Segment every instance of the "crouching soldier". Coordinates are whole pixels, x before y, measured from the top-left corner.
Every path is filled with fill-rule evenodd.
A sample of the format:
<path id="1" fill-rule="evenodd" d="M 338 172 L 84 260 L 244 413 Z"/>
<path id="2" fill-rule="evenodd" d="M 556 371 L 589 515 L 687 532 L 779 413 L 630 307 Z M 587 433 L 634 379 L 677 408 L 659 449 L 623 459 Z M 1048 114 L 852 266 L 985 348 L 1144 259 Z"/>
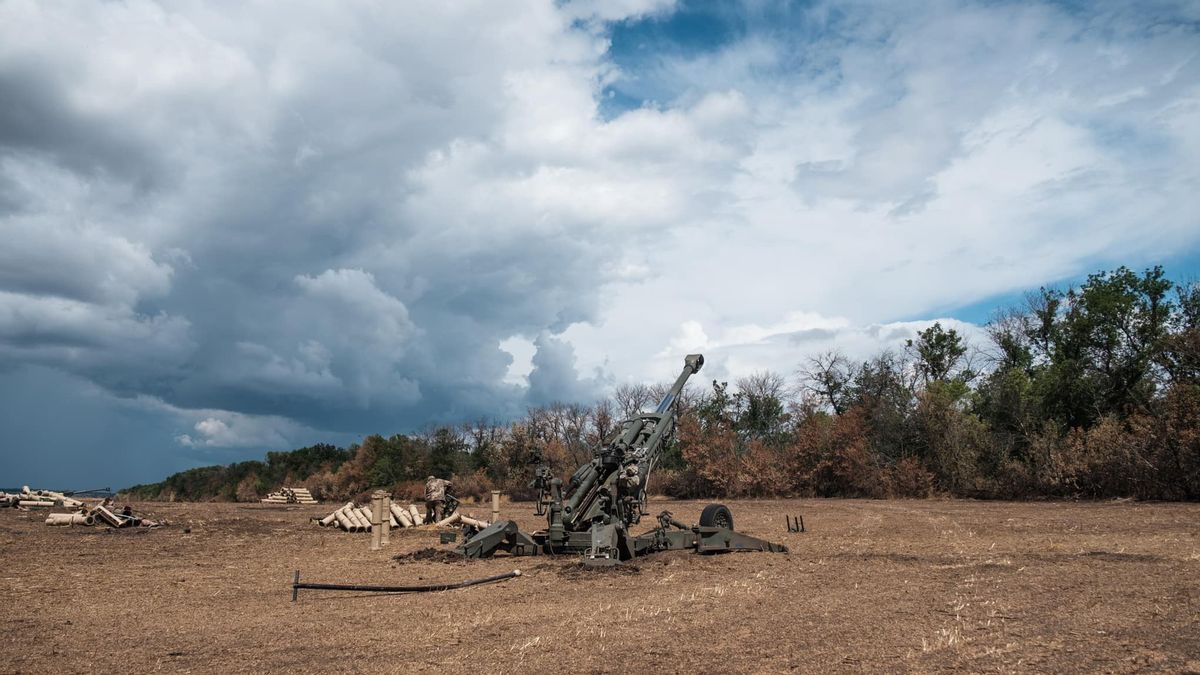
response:
<path id="1" fill-rule="evenodd" d="M 426 514 L 426 523 L 435 523 L 439 521 L 443 518 L 443 508 L 447 489 L 451 486 L 451 481 L 437 478 L 431 475 L 427 479 L 425 490 Z"/>
<path id="2" fill-rule="evenodd" d="M 627 509 L 634 510 L 639 509 L 639 499 L 641 488 L 641 481 L 639 467 L 636 461 L 631 461 L 622 467 L 617 476 L 617 485 L 619 498 L 625 504 Z"/>
<path id="3" fill-rule="evenodd" d="M 630 462 L 623 467 L 618 476 L 618 486 L 621 492 L 628 494 L 637 494 L 641 481 L 637 462 Z"/>

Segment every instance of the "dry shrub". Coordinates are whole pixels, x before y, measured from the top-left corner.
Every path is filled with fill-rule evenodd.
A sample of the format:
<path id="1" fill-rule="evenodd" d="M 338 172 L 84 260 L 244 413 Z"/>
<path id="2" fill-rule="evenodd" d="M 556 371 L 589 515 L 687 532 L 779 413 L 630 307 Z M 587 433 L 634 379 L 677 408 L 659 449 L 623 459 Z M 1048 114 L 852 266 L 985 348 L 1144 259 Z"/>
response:
<path id="1" fill-rule="evenodd" d="M 399 482 L 393 485 L 391 489 L 393 499 L 410 503 L 424 503 L 425 485 L 425 481 L 413 480 Z"/>
<path id="2" fill-rule="evenodd" d="M 539 445 L 543 459 L 550 467 L 554 475 L 561 477 L 571 475 L 578 465 L 573 459 L 567 447 L 558 438 L 552 438 Z"/>
<path id="3" fill-rule="evenodd" d="M 1135 433 L 1144 434 L 1146 438 L 1148 459 L 1156 469 L 1155 498 L 1200 500 L 1200 385 L 1182 383 L 1172 387 L 1164 398 L 1160 413 L 1155 418 L 1142 418 L 1135 426 Z"/>
<path id="4" fill-rule="evenodd" d="M 1166 391 L 1153 415 L 1137 414 L 1124 418 L 1113 415 L 1104 416 L 1090 429 L 1075 429 L 1063 434 L 1050 422 L 1030 436 L 1030 448 L 1025 462 L 1011 461 L 1004 464 L 996 479 L 996 490 L 1009 497 L 1044 495 L 1093 498 L 1136 497 L 1146 499 L 1200 499 L 1200 391 L 1189 385 L 1175 385 Z"/>
<path id="5" fill-rule="evenodd" d="M 695 494 L 689 480 L 694 474 L 688 470 L 660 469 L 655 471 L 649 480 L 647 488 L 649 494 L 680 498 L 685 498 Z"/>
<path id="6" fill-rule="evenodd" d="M 453 482 L 449 492 L 462 502 L 483 501 L 490 498 L 490 493 L 494 486 L 493 481 L 482 471 L 477 471 L 473 473 L 448 477 Z M 407 503 L 424 503 L 425 487 L 425 480 L 407 480 L 398 482 L 384 489 L 390 489 L 393 499 Z M 368 497 L 375 488 L 371 488 L 361 493 L 360 498 Z"/>
<path id="7" fill-rule="evenodd" d="M 258 477 L 254 474 L 248 474 L 237 484 L 235 496 L 237 501 L 242 502 L 252 502 L 257 501 L 261 498 L 257 491 Z"/>
<path id="8" fill-rule="evenodd" d="M 786 451 L 781 451 L 761 441 L 755 440 L 750 442 L 738 465 L 740 470 L 735 483 L 740 492 L 734 496 L 782 496 L 792 493 L 793 476 L 787 462 Z"/>
<path id="9" fill-rule="evenodd" d="M 681 469 L 657 469 L 650 479 L 649 488 L 650 494 L 682 499 L 703 498 L 709 498 L 723 496 L 714 494 L 712 486 L 707 480 L 703 479 L 690 467 L 685 467 Z"/>
<path id="10" fill-rule="evenodd" d="M 888 495 L 894 497 L 926 498 L 932 496 L 937 478 L 915 457 L 905 457 L 888 470 Z"/>
<path id="11" fill-rule="evenodd" d="M 1138 493 L 1137 487 L 1144 479 L 1144 467 L 1139 446 L 1144 440 L 1131 433 L 1122 421 L 1107 415 L 1091 430 L 1074 429 L 1051 450 L 1045 478 L 1045 487 L 1059 494 L 1092 498 L 1130 496 Z"/>
<path id="12" fill-rule="evenodd" d="M 846 444 L 833 447 L 830 453 L 825 456 L 814 473 L 819 493 L 826 496 L 843 496 L 881 498 L 886 496 L 886 482 L 878 468 L 864 438 Z"/>
<path id="13" fill-rule="evenodd" d="M 744 474 L 740 466 L 741 462 L 737 452 L 738 440 L 735 432 L 723 426 L 705 431 L 697 420 L 689 415 L 680 420 L 678 434 L 682 456 L 693 472 L 692 485 L 695 489 L 691 496 L 702 497 L 735 496 L 741 493 L 740 479 Z"/>
<path id="14" fill-rule="evenodd" d="M 1017 498 L 1027 498 L 1043 493 L 1035 468 L 1028 463 L 1013 459 L 1006 459 L 1000 463 L 987 491 L 987 497 L 1010 499 Z"/>
<path id="15" fill-rule="evenodd" d="M 303 486 L 309 490 L 313 497 L 319 500 L 324 500 L 337 499 L 339 495 L 336 488 L 335 474 L 331 471 L 327 469 L 311 476 L 303 482 Z"/>
<path id="16" fill-rule="evenodd" d="M 461 501 L 482 501 L 490 499 L 490 493 L 495 487 L 493 481 L 481 470 L 474 473 L 453 477 L 452 494 Z"/>
<path id="17" fill-rule="evenodd" d="M 813 415 L 802 421 L 788 450 L 794 484 L 794 491 L 804 495 L 830 496 L 885 497 L 888 490 L 886 477 L 870 451 L 863 414 L 860 409 L 855 409 L 834 418 L 823 414 Z"/>

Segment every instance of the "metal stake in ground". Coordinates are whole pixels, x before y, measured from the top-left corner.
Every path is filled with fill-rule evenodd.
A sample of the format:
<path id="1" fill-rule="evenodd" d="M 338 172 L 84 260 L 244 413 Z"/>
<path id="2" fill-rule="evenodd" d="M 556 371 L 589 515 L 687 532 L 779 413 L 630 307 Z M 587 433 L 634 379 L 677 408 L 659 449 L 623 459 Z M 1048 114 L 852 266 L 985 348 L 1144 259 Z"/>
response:
<path id="1" fill-rule="evenodd" d="M 383 586 L 352 584 L 300 583 L 300 571 L 296 569 L 293 586 L 293 602 L 297 601 L 299 589 L 358 591 L 363 592 L 386 593 L 410 593 L 443 591 L 496 582 L 521 576 L 520 570 L 488 577 L 457 582 L 414 586 Z"/>

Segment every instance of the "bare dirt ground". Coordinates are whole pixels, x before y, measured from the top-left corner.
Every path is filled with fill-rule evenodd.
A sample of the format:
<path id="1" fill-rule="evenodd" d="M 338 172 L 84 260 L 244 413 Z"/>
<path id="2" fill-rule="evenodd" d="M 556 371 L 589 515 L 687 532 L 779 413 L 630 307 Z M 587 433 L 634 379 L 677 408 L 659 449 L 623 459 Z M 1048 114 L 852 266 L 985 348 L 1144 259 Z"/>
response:
<path id="1" fill-rule="evenodd" d="M 393 531 L 390 548 L 371 553 L 368 534 L 349 534 L 308 524 L 333 508 L 225 504 L 140 504 L 141 510 L 171 520 L 171 527 L 146 531 L 47 527 L 43 515 L 0 510 L 0 672 L 539 672 L 1022 671 L 1200 671 L 1200 504 L 787 500 L 730 503 L 740 530 L 787 544 L 792 553 L 701 556 L 667 552 L 612 571 L 581 570 L 573 560 L 545 557 L 446 563 L 434 560 L 398 561 L 392 557 L 439 545 L 434 531 Z M 293 605 L 290 584 L 297 568 L 307 582 L 410 584 L 484 577 L 518 568 L 524 576 L 501 583 L 439 593 L 392 595 L 304 590 Z M 689 523 L 698 519 L 701 502 L 654 502 Z M 527 504 L 506 504 L 503 513 L 533 530 L 539 522 Z M 784 514 L 804 515 L 808 533 L 786 534 Z"/>

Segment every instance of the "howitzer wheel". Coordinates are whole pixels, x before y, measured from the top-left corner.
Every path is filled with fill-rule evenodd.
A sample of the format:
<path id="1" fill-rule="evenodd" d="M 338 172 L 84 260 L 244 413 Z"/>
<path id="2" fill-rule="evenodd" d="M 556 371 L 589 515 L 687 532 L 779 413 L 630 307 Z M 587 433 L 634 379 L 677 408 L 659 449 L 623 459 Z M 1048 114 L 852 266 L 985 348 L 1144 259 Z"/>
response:
<path id="1" fill-rule="evenodd" d="M 712 526 L 724 528 L 732 530 L 734 527 L 733 517 L 729 508 L 722 504 L 710 504 L 703 509 L 699 522 L 700 526 Z"/>

